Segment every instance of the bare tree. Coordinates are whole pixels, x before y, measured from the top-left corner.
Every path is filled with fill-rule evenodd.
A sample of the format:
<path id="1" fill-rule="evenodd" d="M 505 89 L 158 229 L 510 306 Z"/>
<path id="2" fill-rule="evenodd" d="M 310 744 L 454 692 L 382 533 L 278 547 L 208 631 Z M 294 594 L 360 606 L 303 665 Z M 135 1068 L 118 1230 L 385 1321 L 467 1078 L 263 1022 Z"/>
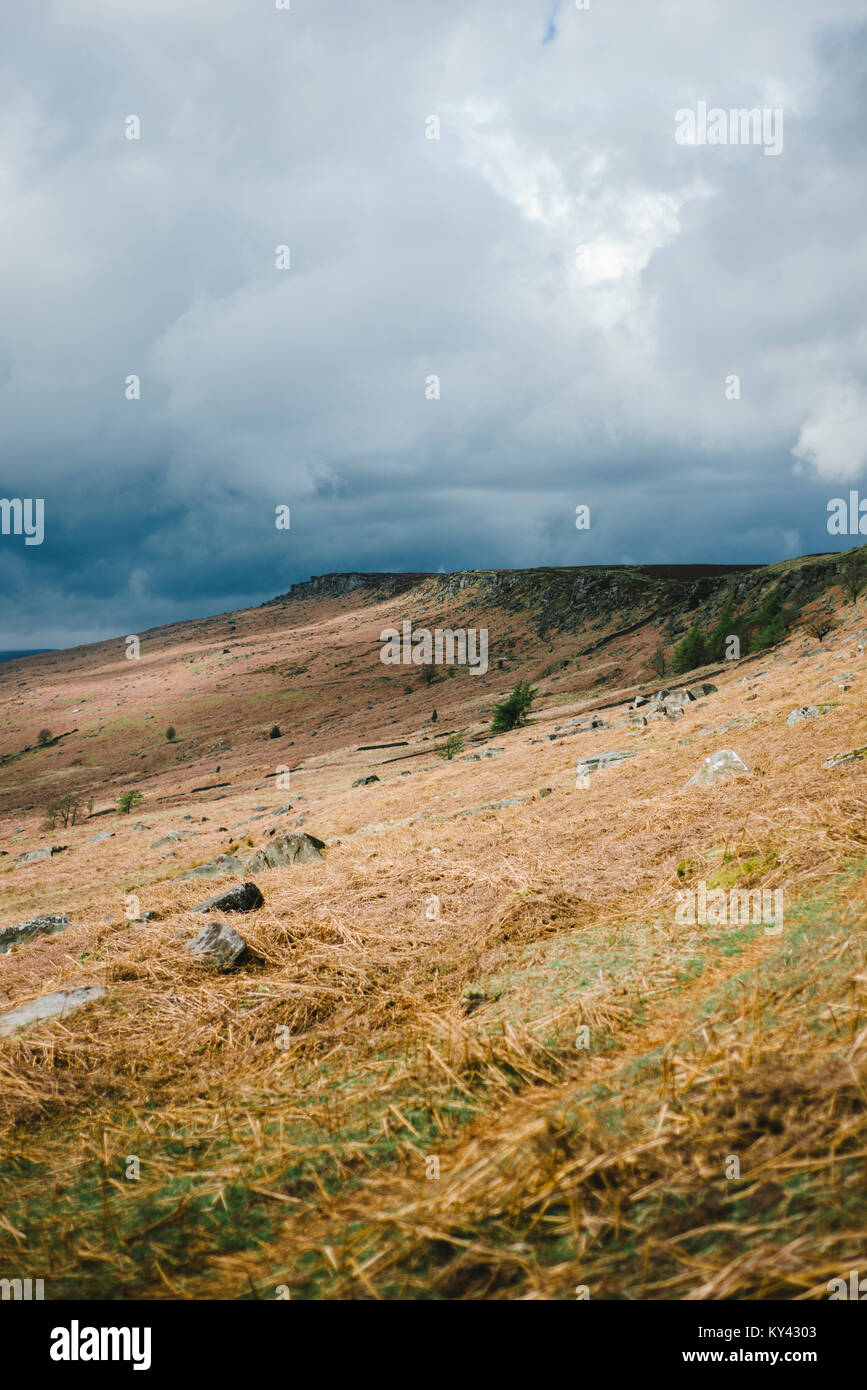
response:
<path id="1" fill-rule="evenodd" d="M 867 562 L 865 562 L 865 549 L 856 547 L 844 553 L 838 562 L 837 568 L 843 587 L 852 603 L 856 601 L 867 580 Z"/>

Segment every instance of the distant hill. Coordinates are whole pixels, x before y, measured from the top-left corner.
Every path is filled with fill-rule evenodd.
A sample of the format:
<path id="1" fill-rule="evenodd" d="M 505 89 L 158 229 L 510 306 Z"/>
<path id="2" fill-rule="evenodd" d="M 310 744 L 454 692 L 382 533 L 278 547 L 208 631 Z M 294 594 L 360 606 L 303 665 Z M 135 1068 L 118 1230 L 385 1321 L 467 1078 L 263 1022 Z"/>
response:
<path id="1" fill-rule="evenodd" d="M 46 653 L 55 649 L 28 649 L 26 650 L 16 650 L 0 651 L 0 662 L 8 661 Z"/>

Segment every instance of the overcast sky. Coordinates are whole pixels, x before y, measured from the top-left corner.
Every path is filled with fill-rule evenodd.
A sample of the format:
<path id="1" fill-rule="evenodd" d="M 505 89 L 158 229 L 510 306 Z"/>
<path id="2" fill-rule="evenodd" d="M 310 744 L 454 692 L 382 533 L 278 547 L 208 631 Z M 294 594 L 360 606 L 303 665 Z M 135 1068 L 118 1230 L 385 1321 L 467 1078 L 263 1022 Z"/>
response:
<path id="1" fill-rule="evenodd" d="M 0 534 L 0 648 L 62 646 L 263 601 L 310 574 L 341 570 L 433 570 L 611 562 L 768 561 L 857 543 L 827 534 L 827 500 L 867 486 L 865 161 L 867 22 L 863 0 L 591 0 L 587 10 L 568 0 L 291 0 L 290 10 L 262 0 L 6 0 L 0 63 L 0 497 L 45 499 L 43 544 Z M 706 107 L 782 110 L 782 145 L 679 143 L 675 112 Z M 590 529 L 575 529 L 577 505 L 590 506 Z M 291 528 L 276 529 L 276 507 L 291 507 Z M 140 400 L 126 398 L 131 375 L 140 377 Z"/>

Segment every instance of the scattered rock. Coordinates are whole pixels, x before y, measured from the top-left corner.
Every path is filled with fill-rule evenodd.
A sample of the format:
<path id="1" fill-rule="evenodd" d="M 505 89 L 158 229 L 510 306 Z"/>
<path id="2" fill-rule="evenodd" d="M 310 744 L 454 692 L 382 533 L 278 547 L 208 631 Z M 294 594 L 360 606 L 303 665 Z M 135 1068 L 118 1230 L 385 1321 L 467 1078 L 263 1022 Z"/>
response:
<path id="1" fill-rule="evenodd" d="M 25 943 L 38 935 L 54 935 L 66 930 L 70 924 L 70 917 L 66 914 L 46 914 L 27 921 L 0 929 L 0 954 L 5 954 L 15 946 Z"/>
<path id="2" fill-rule="evenodd" d="M 689 689 L 689 693 L 695 700 L 717 692 L 717 687 L 709 682 L 705 682 Z"/>
<path id="3" fill-rule="evenodd" d="M 241 875 L 248 871 L 248 867 L 242 859 L 232 855 L 224 854 L 218 856 L 213 860 L 193 868 L 177 876 L 180 881 L 191 878 L 213 878 L 231 874 Z"/>
<path id="4" fill-rule="evenodd" d="M 115 837 L 115 832 L 100 832 L 98 833 L 86 838 L 85 843 L 98 842 L 106 840 L 106 839 Z"/>
<path id="5" fill-rule="evenodd" d="M 376 774 L 372 774 L 362 777 L 361 777 L 352 782 L 351 787 L 355 787 L 367 785 L 381 781 Z"/>
<path id="6" fill-rule="evenodd" d="M 262 850 L 258 851 L 247 863 L 247 872 L 254 873 L 270 867 L 274 868 L 286 865 L 312 862 L 322 858 L 321 852 L 325 847 L 325 843 L 317 838 L 306 833 L 281 833 Z"/>
<path id="7" fill-rule="evenodd" d="M 786 721 L 787 726 L 792 726 L 798 723 L 824 714 L 828 712 L 830 706 L 817 706 L 813 706 L 801 707 L 794 710 L 790 713 Z"/>
<path id="8" fill-rule="evenodd" d="M 832 769 L 857 761 L 867 758 L 867 746 L 852 750 L 842 754 L 835 755 L 823 763 L 823 769 Z"/>
<path id="9" fill-rule="evenodd" d="M 159 838 L 153 842 L 148 848 L 152 850 L 171 843 L 176 843 L 183 840 L 186 836 L 186 832 L 171 830 L 164 836 Z"/>
<path id="10" fill-rule="evenodd" d="M 62 852 L 68 848 L 66 845 L 58 846 L 44 847 L 20 854 L 16 858 L 16 864 L 21 865 L 50 859 L 56 854 Z"/>
<path id="11" fill-rule="evenodd" d="M 248 881 L 235 885 L 208 898 L 189 910 L 196 913 L 207 913 L 215 909 L 227 912 L 249 912 L 257 909 L 264 904 L 264 898 L 256 884 Z"/>
<path id="12" fill-rule="evenodd" d="M 106 993 L 101 986 L 84 986 L 42 996 L 18 1007 L 0 1017 L 0 1037 L 6 1036 L 33 1023 L 58 1016 L 65 1016 L 93 1000 L 101 997 Z"/>
<path id="13" fill-rule="evenodd" d="M 548 787 L 539 790 L 538 794 L 540 798 L 544 798 L 552 794 L 554 788 Z"/>
<path id="14" fill-rule="evenodd" d="M 236 967 L 249 958 L 249 949 L 246 942 L 229 924 L 221 922 L 213 922 L 206 925 L 188 945 L 188 950 L 195 955 L 216 965 L 224 972 Z"/>
<path id="15" fill-rule="evenodd" d="M 686 786 L 697 785 L 708 785 L 735 777 L 749 775 L 749 770 L 734 750 L 726 749 L 717 751 L 707 757 L 697 772 L 687 781 Z"/>
<path id="16" fill-rule="evenodd" d="M 596 771 L 615 764 L 620 761 L 636 756 L 636 752 L 632 750 L 610 750 L 612 751 L 587 756 L 579 760 L 576 766 L 576 776 Z"/>

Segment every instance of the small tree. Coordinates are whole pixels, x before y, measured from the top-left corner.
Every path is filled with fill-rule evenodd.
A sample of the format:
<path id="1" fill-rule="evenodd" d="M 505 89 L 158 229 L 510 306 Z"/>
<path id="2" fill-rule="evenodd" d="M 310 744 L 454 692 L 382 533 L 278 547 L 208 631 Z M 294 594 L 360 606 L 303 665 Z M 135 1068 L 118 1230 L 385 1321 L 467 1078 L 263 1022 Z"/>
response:
<path id="1" fill-rule="evenodd" d="M 660 677 L 665 674 L 667 667 L 665 652 L 663 647 L 659 646 L 651 658 L 651 666 L 654 672 Z"/>
<path id="2" fill-rule="evenodd" d="M 508 697 L 494 706 L 491 728 L 493 734 L 503 733 L 526 724 L 530 706 L 537 693 L 537 689 L 530 686 L 529 681 L 521 680 Z"/>
<path id="3" fill-rule="evenodd" d="M 687 634 L 675 648 L 672 660 L 672 668 L 677 673 L 685 673 L 708 662 L 708 654 L 705 639 L 697 621 Z"/>
<path id="4" fill-rule="evenodd" d="M 422 665 L 421 674 L 421 681 L 426 685 L 431 685 L 437 680 L 437 673 L 435 667 L 430 664 Z"/>
<path id="5" fill-rule="evenodd" d="M 143 796 L 141 792 L 137 790 L 130 790 L 123 793 L 117 798 L 118 814 L 128 814 L 132 808 L 143 800 Z"/>
<path id="6" fill-rule="evenodd" d="M 865 562 L 865 551 L 863 547 L 850 549 L 840 559 L 837 566 L 843 587 L 852 603 L 856 601 L 867 580 L 867 562 Z"/>
<path id="7" fill-rule="evenodd" d="M 82 803 L 74 793 L 66 793 L 48 804 L 46 811 L 45 829 L 54 829 L 58 821 L 64 826 L 75 825 L 77 815 L 81 809 Z"/>
<path id="8" fill-rule="evenodd" d="M 166 731 L 166 740 L 171 743 L 175 741 L 177 736 L 174 726 L 169 726 Z"/>
<path id="9" fill-rule="evenodd" d="M 707 639 L 707 654 L 709 660 L 716 661 L 724 659 L 726 652 L 726 645 L 728 637 L 732 635 L 738 635 L 736 631 L 732 600 L 728 599 L 715 626 Z"/>
<path id="10" fill-rule="evenodd" d="M 269 739 L 277 739 L 281 737 L 281 731 L 278 725 L 276 724 L 272 726 L 272 727 L 268 735 Z"/>
<path id="11" fill-rule="evenodd" d="M 450 735 L 443 746 L 436 750 L 438 756 L 450 760 L 463 750 L 465 743 L 463 731 Z"/>
<path id="12" fill-rule="evenodd" d="M 826 636 L 836 628 L 837 624 L 836 620 L 831 613 L 815 615 L 807 624 L 807 631 L 819 641 L 823 641 Z"/>
<path id="13" fill-rule="evenodd" d="M 50 743 L 52 737 L 51 730 L 44 728 L 39 731 L 37 738 L 37 743 L 39 747 L 43 747 Z"/>

